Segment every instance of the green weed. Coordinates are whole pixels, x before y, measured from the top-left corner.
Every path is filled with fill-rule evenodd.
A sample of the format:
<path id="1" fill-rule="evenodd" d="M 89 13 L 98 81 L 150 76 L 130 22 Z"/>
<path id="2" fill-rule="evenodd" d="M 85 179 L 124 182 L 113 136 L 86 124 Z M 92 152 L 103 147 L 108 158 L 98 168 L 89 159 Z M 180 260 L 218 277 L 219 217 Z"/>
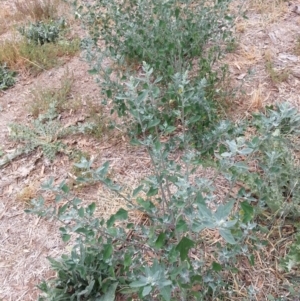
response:
<path id="1" fill-rule="evenodd" d="M 0 65 L 0 90 L 4 90 L 14 85 L 15 83 L 15 79 L 16 73 L 12 71 L 9 70 L 6 66 L 7 65 Z"/>
<path id="2" fill-rule="evenodd" d="M 52 22 L 46 23 L 41 22 L 33 23 L 29 24 L 27 27 L 23 27 L 19 28 L 19 32 L 24 36 L 26 37 L 29 43 L 33 42 L 33 43 L 38 45 L 42 45 L 46 43 L 54 43 L 58 40 L 61 29 L 64 23 L 51 21 Z"/>
<path id="3" fill-rule="evenodd" d="M 22 148 L 21 146 L 22 153 L 29 153 L 36 149 L 36 148 L 40 148 L 45 156 L 50 160 L 54 160 L 56 153 L 60 152 L 64 150 L 66 146 L 62 143 L 60 139 L 67 135 L 74 133 L 75 129 L 74 127 L 63 127 L 61 123 L 57 119 L 57 115 L 54 104 L 50 106 L 50 109 L 43 116 L 42 114 L 36 119 L 34 119 L 30 125 L 18 124 L 10 124 L 10 138 L 19 142 L 23 144 Z"/>

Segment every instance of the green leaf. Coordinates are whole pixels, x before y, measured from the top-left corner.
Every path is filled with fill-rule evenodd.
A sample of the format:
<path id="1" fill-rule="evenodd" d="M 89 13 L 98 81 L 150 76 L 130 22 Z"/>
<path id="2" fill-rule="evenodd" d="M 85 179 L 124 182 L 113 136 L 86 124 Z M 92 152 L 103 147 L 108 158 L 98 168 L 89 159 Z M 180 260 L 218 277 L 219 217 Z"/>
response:
<path id="1" fill-rule="evenodd" d="M 243 155 L 247 155 L 252 153 L 253 151 L 253 149 L 251 148 L 245 148 L 243 149 L 238 151 L 239 154 Z"/>
<path id="2" fill-rule="evenodd" d="M 180 12 L 180 9 L 177 7 L 175 10 L 175 16 L 177 20 Z"/>
<path id="3" fill-rule="evenodd" d="M 133 190 L 132 197 L 136 197 L 137 194 L 141 191 L 142 191 L 142 190 L 144 186 L 145 185 L 140 185 L 140 186 Z"/>
<path id="4" fill-rule="evenodd" d="M 55 202 L 58 203 L 62 200 L 64 199 L 62 195 L 56 195 L 55 198 Z"/>
<path id="5" fill-rule="evenodd" d="M 164 233 L 160 233 L 156 241 L 155 242 L 155 246 L 158 250 L 159 249 L 165 244 L 166 234 Z"/>
<path id="6" fill-rule="evenodd" d="M 58 216 L 62 215 L 66 210 L 67 209 L 69 204 L 68 203 L 59 208 L 58 212 Z"/>
<path id="7" fill-rule="evenodd" d="M 111 98 L 112 96 L 112 91 L 110 90 L 106 90 L 106 94 L 108 98 Z"/>
<path id="8" fill-rule="evenodd" d="M 179 251 L 181 260 L 184 261 L 188 256 L 188 251 L 194 246 L 195 242 L 186 237 L 183 237 L 176 247 L 176 250 Z"/>
<path id="9" fill-rule="evenodd" d="M 63 242 L 68 242 L 70 240 L 71 236 L 72 235 L 66 234 L 62 234 L 62 238 Z"/>
<path id="10" fill-rule="evenodd" d="M 67 233 L 67 231 L 65 227 L 60 227 L 59 229 L 62 234 Z"/>
<path id="11" fill-rule="evenodd" d="M 224 152 L 220 155 L 223 157 L 231 157 L 233 154 L 230 152 Z"/>
<path id="12" fill-rule="evenodd" d="M 219 229 L 219 232 L 222 237 L 223 237 L 226 242 L 232 244 L 236 244 L 236 242 L 232 234 L 231 235 L 231 231 L 228 229 Z"/>
<path id="13" fill-rule="evenodd" d="M 81 202 L 82 204 L 82 200 L 77 198 L 74 198 L 72 202 L 74 206 L 75 205 L 76 206 L 80 204 Z"/>
<path id="14" fill-rule="evenodd" d="M 171 299 L 171 286 L 169 285 L 167 286 L 165 286 L 161 288 L 159 288 L 159 290 L 161 294 L 165 301 L 170 301 Z"/>
<path id="15" fill-rule="evenodd" d="M 237 162 L 235 164 L 234 162 L 234 166 L 238 169 L 239 172 L 246 172 L 249 168 L 247 164 L 243 162 Z"/>
<path id="16" fill-rule="evenodd" d="M 254 255 L 252 254 L 248 256 L 248 259 L 251 266 L 254 266 L 255 262 L 254 259 Z"/>
<path id="17" fill-rule="evenodd" d="M 161 150 L 162 146 L 162 145 L 159 139 L 157 139 L 154 144 L 154 147 L 155 151 L 159 152 Z"/>
<path id="18" fill-rule="evenodd" d="M 91 280 L 89 283 L 89 285 L 83 290 L 79 292 L 81 293 L 78 293 L 78 296 L 87 295 L 87 296 L 90 295 L 91 292 L 94 286 L 95 282 L 95 280 Z"/>
<path id="19" fill-rule="evenodd" d="M 158 188 L 156 188 L 150 187 L 149 191 L 147 193 L 147 197 L 149 197 L 154 196 L 158 194 Z"/>
<path id="20" fill-rule="evenodd" d="M 120 208 L 115 215 L 115 218 L 118 220 L 126 220 L 128 217 L 128 211 L 127 211 L 122 208 Z"/>
<path id="21" fill-rule="evenodd" d="M 129 267 L 131 265 L 132 261 L 132 256 L 130 254 L 126 253 L 124 257 L 124 267 Z"/>
<path id="22" fill-rule="evenodd" d="M 92 75 L 94 75 L 98 74 L 98 71 L 94 68 L 89 70 L 88 69 L 88 73 Z"/>
<path id="23" fill-rule="evenodd" d="M 149 129 L 156 126 L 160 123 L 160 120 L 158 119 L 153 119 L 155 120 L 151 120 L 148 124 L 147 128 Z"/>
<path id="24" fill-rule="evenodd" d="M 195 283 L 201 283 L 203 278 L 201 278 L 203 277 L 199 275 L 195 275 L 191 277 L 192 284 L 193 283 L 197 282 Z"/>
<path id="25" fill-rule="evenodd" d="M 199 216 L 203 219 L 211 220 L 212 218 L 212 213 L 210 209 L 208 208 L 207 208 L 206 204 L 198 203 L 198 208 Z"/>
<path id="26" fill-rule="evenodd" d="M 136 101 L 140 103 L 141 102 L 145 101 L 145 99 L 146 99 L 148 95 L 148 91 L 144 91 L 144 92 L 140 94 L 136 100 Z"/>
<path id="27" fill-rule="evenodd" d="M 178 220 L 178 221 L 176 225 L 176 231 L 180 232 L 184 232 L 187 231 L 187 226 L 186 222 L 182 219 Z"/>
<path id="28" fill-rule="evenodd" d="M 92 216 L 96 208 L 96 205 L 94 201 L 93 203 L 92 203 L 86 208 L 86 212 L 91 216 Z"/>
<path id="29" fill-rule="evenodd" d="M 165 129 L 165 133 L 168 134 L 172 133 L 173 132 L 177 129 L 175 126 L 169 126 Z"/>
<path id="30" fill-rule="evenodd" d="M 246 223 L 252 220 L 254 215 L 254 210 L 252 206 L 246 201 L 245 201 L 241 203 L 241 207 L 243 211 L 243 220 L 242 218 L 243 223 Z"/>
<path id="31" fill-rule="evenodd" d="M 122 208 L 120 208 L 117 212 L 117 213 L 111 216 L 107 222 L 107 226 L 110 227 L 114 224 L 116 220 L 126 220 L 128 217 L 128 212 Z"/>
<path id="32" fill-rule="evenodd" d="M 83 218 L 81 217 L 84 217 L 85 211 L 84 213 L 84 209 L 85 208 L 81 207 L 77 210 L 79 217 Z"/>
<path id="33" fill-rule="evenodd" d="M 100 298 L 99 301 L 114 301 L 116 297 L 115 295 L 116 289 L 118 285 L 118 282 L 111 284 L 108 290 L 105 294 L 105 295 Z"/>
<path id="34" fill-rule="evenodd" d="M 142 198 L 138 197 L 136 200 L 137 203 L 144 208 L 147 212 L 151 212 L 155 209 L 155 205 L 149 200 L 146 201 Z"/>
<path id="35" fill-rule="evenodd" d="M 113 248 L 111 244 L 108 244 L 104 246 L 103 253 L 103 259 L 106 260 L 110 258 L 113 252 Z"/>
<path id="36" fill-rule="evenodd" d="M 217 220 L 218 221 L 222 219 L 224 220 L 227 219 L 231 212 L 235 201 L 233 200 L 232 200 L 223 205 L 219 205 L 215 214 L 215 217 Z"/>
<path id="37" fill-rule="evenodd" d="M 141 277 L 141 279 L 133 282 L 128 285 L 133 288 L 137 288 L 142 287 L 148 284 L 147 279 L 145 277 Z"/>
<path id="38" fill-rule="evenodd" d="M 69 187 L 65 184 L 61 186 L 61 190 L 66 193 L 69 193 L 70 190 Z"/>
<path id="39" fill-rule="evenodd" d="M 150 291 L 151 293 L 152 287 L 150 285 L 148 286 L 146 286 L 143 288 L 142 295 L 144 297 L 148 295 L 149 295 Z"/>
<path id="40" fill-rule="evenodd" d="M 217 272 L 221 271 L 222 270 L 222 266 L 218 263 L 217 262 L 213 262 L 212 265 L 212 269 Z"/>

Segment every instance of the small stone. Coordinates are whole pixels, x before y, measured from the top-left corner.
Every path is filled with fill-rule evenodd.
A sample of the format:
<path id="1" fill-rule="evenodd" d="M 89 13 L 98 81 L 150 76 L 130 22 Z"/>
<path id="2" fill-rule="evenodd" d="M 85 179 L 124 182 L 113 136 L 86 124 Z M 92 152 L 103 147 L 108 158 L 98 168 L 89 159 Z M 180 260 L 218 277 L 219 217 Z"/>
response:
<path id="1" fill-rule="evenodd" d="M 300 5 L 295 5 L 292 11 L 299 15 L 300 15 Z"/>

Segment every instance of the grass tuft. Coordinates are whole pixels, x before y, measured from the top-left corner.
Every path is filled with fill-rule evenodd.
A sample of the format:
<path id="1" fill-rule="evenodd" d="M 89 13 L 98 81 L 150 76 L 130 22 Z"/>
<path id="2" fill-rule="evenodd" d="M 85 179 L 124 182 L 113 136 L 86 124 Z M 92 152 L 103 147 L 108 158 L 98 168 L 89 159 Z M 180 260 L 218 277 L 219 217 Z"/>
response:
<path id="1" fill-rule="evenodd" d="M 37 75 L 43 71 L 48 70 L 63 63 L 62 57 L 71 57 L 78 53 L 80 46 L 80 40 L 76 38 L 70 41 L 62 40 L 55 44 L 51 43 L 47 43 L 43 45 L 36 45 L 25 40 L 18 40 L 16 39 L 0 43 L 0 64 L 6 64 L 10 69 L 20 71 L 24 71 L 24 70 L 33 75 Z"/>
<path id="2" fill-rule="evenodd" d="M 37 187 L 33 186 L 35 185 L 30 184 L 30 185 L 25 187 L 17 194 L 16 199 L 18 201 L 25 204 L 27 206 L 29 205 L 32 199 L 36 197 L 37 193 Z"/>
<path id="3" fill-rule="evenodd" d="M 8 8 L 2 7 L 1 6 L 0 13 L 0 35 L 4 34 L 9 28 L 10 26 L 10 24 L 13 18 L 13 16 L 11 12 Z"/>
<path id="4" fill-rule="evenodd" d="M 268 73 L 273 83 L 274 84 L 278 84 L 287 80 L 289 76 L 290 73 L 289 70 L 285 69 L 281 70 L 276 70 L 274 67 L 274 65 L 272 60 L 272 56 L 270 52 L 266 52 L 265 55 L 265 64 L 266 70 Z"/>
<path id="5" fill-rule="evenodd" d="M 58 7 L 60 0 L 29 0 L 31 1 L 23 0 L 18 0 L 15 2 L 15 6 L 17 13 L 15 14 L 21 18 L 28 18 L 28 15 L 33 21 L 38 21 L 50 19 L 54 19 L 57 17 L 58 11 Z"/>
<path id="6" fill-rule="evenodd" d="M 103 134 L 108 128 L 106 124 L 106 120 L 107 120 L 104 114 L 103 113 L 102 107 L 101 105 L 90 102 L 87 103 L 88 109 L 88 117 L 89 115 L 88 122 L 92 125 L 89 131 L 88 129 L 86 133 L 91 135 L 97 139 L 101 139 L 103 136 Z"/>
<path id="7" fill-rule="evenodd" d="M 294 50 L 295 55 L 300 56 L 300 35 L 297 39 L 296 44 Z"/>
<path id="8" fill-rule="evenodd" d="M 56 89 L 54 88 L 43 89 L 42 87 L 38 87 L 31 91 L 32 100 L 29 104 L 29 111 L 31 115 L 36 118 L 41 114 L 47 112 L 50 108 L 51 104 L 54 104 L 57 112 L 60 113 L 64 110 L 69 108 L 70 104 L 69 101 L 71 97 L 71 92 L 72 86 L 74 82 L 74 77 L 67 72 L 63 76 L 61 80 L 61 84 L 59 88 Z"/>

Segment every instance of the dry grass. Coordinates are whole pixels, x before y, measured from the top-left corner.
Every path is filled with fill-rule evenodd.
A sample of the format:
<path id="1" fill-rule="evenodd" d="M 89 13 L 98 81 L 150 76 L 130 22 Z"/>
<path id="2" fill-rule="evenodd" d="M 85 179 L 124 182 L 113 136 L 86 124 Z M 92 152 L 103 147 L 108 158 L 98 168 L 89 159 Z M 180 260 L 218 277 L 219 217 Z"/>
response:
<path id="1" fill-rule="evenodd" d="M 51 43 L 47 43 L 43 45 L 36 45 L 28 42 L 24 39 L 19 39 L 15 37 L 11 40 L 7 40 L 1 43 L 0 44 L 0 64 L 6 64 L 10 69 L 18 71 L 25 71 L 33 75 L 37 75 L 43 71 L 50 69 L 63 63 L 62 57 L 71 57 L 78 53 L 80 44 L 79 38 L 69 41 L 63 41 L 55 44 Z"/>
<path id="2" fill-rule="evenodd" d="M 47 112 L 51 104 L 55 104 L 56 111 L 60 113 L 65 110 L 72 108 L 74 108 L 72 100 L 71 90 L 74 82 L 74 78 L 72 74 L 67 70 L 64 74 L 61 80 L 61 85 L 57 88 L 50 88 L 46 89 L 40 86 L 31 91 L 31 96 L 32 96 L 28 105 L 29 112 L 32 116 L 36 118 L 41 114 Z"/>
<path id="3" fill-rule="evenodd" d="M 264 59 L 265 57 L 265 62 L 266 70 L 269 75 L 271 80 L 272 80 L 273 84 L 278 84 L 287 80 L 289 76 L 290 72 L 286 69 L 280 70 L 276 70 L 274 67 L 271 51 L 266 51 L 265 54 Z"/>
<path id="4" fill-rule="evenodd" d="M 262 89 L 260 85 L 256 90 L 253 91 L 250 102 L 249 110 L 255 109 L 261 109 L 263 106 L 263 102 Z"/>
<path id="5" fill-rule="evenodd" d="M 262 15 L 263 18 L 265 22 L 270 23 L 277 21 L 279 17 L 280 17 L 287 11 L 286 6 L 286 2 L 288 1 L 282 0 L 250 0 L 252 1 L 248 1 L 248 9 L 255 12 L 256 13 Z"/>
<path id="6" fill-rule="evenodd" d="M 300 56 L 300 37 L 298 37 L 296 43 L 294 50 L 295 55 Z"/>
<path id="7" fill-rule="evenodd" d="M 25 187 L 17 194 L 16 199 L 18 201 L 27 205 L 29 205 L 32 199 L 33 199 L 37 196 L 37 192 L 38 188 L 35 185 L 31 184 Z"/>
<path id="8" fill-rule="evenodd" d="M 7 31 L 10 27 L 10 24 L 13 16 L 11 11 L 7 8 L 3 6 L 2 8 L 0 5 L 0 35 L 1 35 Z"/>
<path id="9" fill-rule="evenodd" d="M 57 17 L 59 4 L 60 4 L 60 0 L 28 0 L 30 1 L 24 0 L 16 0 L 15 3 L 16 13 L 16 17 L 18 17 L 22 19 L 27 19 L 29 16 L 32 20 L 37 21 L 50 19 L 54 19 Z"/>
<path id="10" fill-rule="evenodd" d="M 87 122 L 89 122 L 93 125 L 92 129 L 87 131 L 87 134 L 89 134 L 99 140 L 103 137 L 104 133 L 106 133 L 108 129 L 108 125 L 106 123 L 108 120 L 107 115 L 106 117 L 104 113 L 103 115 L 103 108 L 101 104 L 100 103 L 96 103 L 89 100 L 86 103 L 87 108 L 87 112 L 88 118 Z"/>

